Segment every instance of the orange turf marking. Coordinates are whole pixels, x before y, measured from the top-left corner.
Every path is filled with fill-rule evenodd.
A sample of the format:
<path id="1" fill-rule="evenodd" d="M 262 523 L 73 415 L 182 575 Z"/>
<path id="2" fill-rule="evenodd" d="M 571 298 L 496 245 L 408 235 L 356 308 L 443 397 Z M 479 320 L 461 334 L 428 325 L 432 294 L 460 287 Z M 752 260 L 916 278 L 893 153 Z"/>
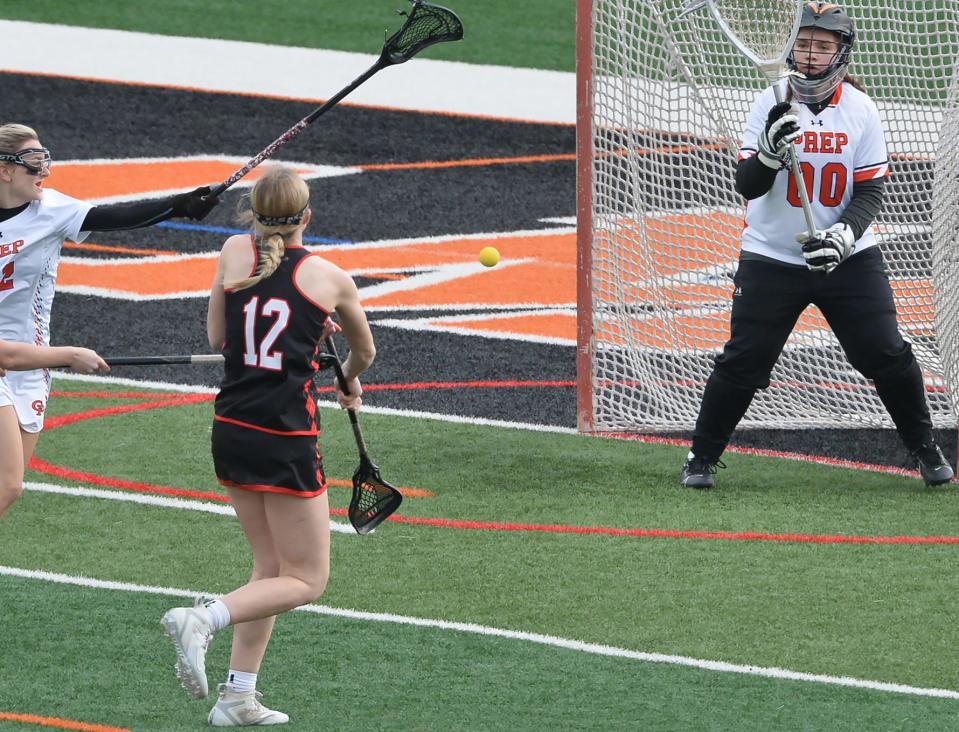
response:
<path id="1" fill-rule="evenodd" d="M 82 732 L 132 732 L 131 729 L 106 725 L 86 723 L 74 720 L 28 714 L 23 714 L 0 711 L 0 720 L 4 720 L 60 729 L 71 730 Z"/>
<path id="2" fill-rule="evenodd" d="M 85 286 L 147 296 L 152 295 L 159 296 L 179 292 L 209 292 L 218 261 L 210 257 L 189 257 L 172 261 L 161 262 L 143 261 L 106 265 L 82 262 L 60 262 L 58 284 L 62 286 Z"/>
<path id="3" fill-rule="evenodd" d="M 564 339 L 572 341 L 576 341 L 576 316 L 572 314 L 558 313 L 534 313 L 532 314 L 521 314 L 507 318 L 499 317 L 491 319 L 480 318 L 473 320 L 439 321 L 432 324 L 440 326 L 448 326 L 484 332 L 494 330 L 499 333 L 506 333 Z"/>
<path id="4" fill-rule="evenodd" d="M 190 189 L 203 185 L 218 183 L 232 175 L 240 166 L 236 163 L 210 158 L 194 160 L 176 160 L 147 162 L 139 161 L 122 161 L 114 163 L 89 163 L 77 162 L 51 166 L 51 175 L 44 184 L 72 196 L 83 199 L 98 199 L 112 197 L 127 197 L 133 199 L 143 194 L 169 190 Z M 265 168 L 256 168 L 245 177 L 246 182 L 254 181 L 265 172 Z M 304 169 L 301 173 L 310 172 Z"/>

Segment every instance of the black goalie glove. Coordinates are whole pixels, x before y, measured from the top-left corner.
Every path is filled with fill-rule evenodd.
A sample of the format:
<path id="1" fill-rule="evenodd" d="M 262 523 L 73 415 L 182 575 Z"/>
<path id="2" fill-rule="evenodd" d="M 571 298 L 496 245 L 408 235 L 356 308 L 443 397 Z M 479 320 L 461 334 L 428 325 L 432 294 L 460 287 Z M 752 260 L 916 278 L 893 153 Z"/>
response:
<path id="1" fill-rule="evenodd" d="M 210 186 L 202 186 L 190 192 L 174 196 L 170 202 L 174 217 L 187 218 L 195 220 L 203 220 L 209 213 L 219 202 L 218 197 L 209 196 L 211 190 Z"/>
<path id="2" fill-rule="evenodd" d="M 764 130 L 760 133 L 758 141 L 758 158 L 766 166 L 775 170 L 781 169 L 789 160 L 789 146 L 795 142 L 801 135 L 801 131 L 798 125 L 798 108 L 788 102 L 781 102 L 772 107 L 769 113 Z"/>
<path id="3" fill-rule="evenodd" d="M 817 230 L 816 235 L 810 238 L 807 231 L 796 235 L 796 239 L 802 244 L 802 252 L 807 266 L 811 271 L 830 273 L 842 262 L 850 256 L 855 250 L 855 236 L 851 228 L 847 224 L 838 223 L 824 230 Z"/>

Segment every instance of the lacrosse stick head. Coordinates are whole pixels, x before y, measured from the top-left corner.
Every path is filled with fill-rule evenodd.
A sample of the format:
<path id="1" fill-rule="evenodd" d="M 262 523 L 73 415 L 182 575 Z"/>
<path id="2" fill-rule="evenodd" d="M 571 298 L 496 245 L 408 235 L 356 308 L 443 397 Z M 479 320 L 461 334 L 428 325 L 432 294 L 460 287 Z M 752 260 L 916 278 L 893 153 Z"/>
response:
<path id="1" fill-rule="evenodd" d="M 695 0 L 688 4 L 684 14 L 704 6 L 708 8 L 723 33 L 739 52 L 755 64 L 771 83 L 776 83 L 786 75 L 785 64 L 794 44 L 803 14 L 804 0 Z"/>
<path id="2" fill-rule="evenodd" d="M 379 61 L 384 65 L 402 64 L 430 45 L 443 42 L 461 40 L 463 36 L 463 26 L 457 15 L 449 9 L 420 0 L 412 0 L 413 6 L 410 12 L 398 11 L 407 17 L 404 25 L 394 34 L 386 40 Z"/>
<path id="3" fill-rule="evenodd" d="M 401 505 L 402 497 L 400 491 L 380 477 L 378 468 L 365 454 L 353 476 L 353 491 L 348 510 L 348 517 L 356 532 L 361 535 L 369 533 L 393 513 Z"/>

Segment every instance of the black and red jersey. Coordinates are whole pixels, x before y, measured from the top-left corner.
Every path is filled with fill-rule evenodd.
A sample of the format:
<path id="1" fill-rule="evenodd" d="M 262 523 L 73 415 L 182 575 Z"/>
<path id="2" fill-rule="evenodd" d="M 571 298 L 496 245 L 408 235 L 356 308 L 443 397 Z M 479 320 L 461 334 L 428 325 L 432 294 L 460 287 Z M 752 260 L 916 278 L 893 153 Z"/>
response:
<path id="1" fill-rule="evenodd" d="M 287 248 L 277 269 L 272 275 L 245 289 L 225 291 L 226 336 L 224 348 L 225 374 L 215 401 L 215 420 L 278 435 L 316 435 L 319 431 L 316 403 L 317 389 L 313 379 L 319 368 L 319 351 L 323 328 L 329 313 L 302 293 L 295 284 L 294 277 L 297 268 L 311 255 L 303 246 Z"/>

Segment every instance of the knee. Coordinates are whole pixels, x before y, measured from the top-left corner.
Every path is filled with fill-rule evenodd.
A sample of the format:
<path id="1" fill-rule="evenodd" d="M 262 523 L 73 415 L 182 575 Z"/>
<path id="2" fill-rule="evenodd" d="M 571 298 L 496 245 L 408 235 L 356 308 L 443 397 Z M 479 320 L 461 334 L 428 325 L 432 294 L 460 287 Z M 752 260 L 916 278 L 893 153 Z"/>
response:
<path id="1" fill-rule="evenodd" d="M 308 602 L 311 602 L 319 598 L 325 591 L 329 577 L 329 570 L 316 573 L 307 582 L 309 598 Z"/>
<path id="2" fill-rule="evenodd" d="M 300 604 L 304 604 L 315 601 L 325 592 L 329 577 L 329 571 L 328 567 L 318 567 L 306 572 L 301 572 L 298 577 L 302 584 L 302 596 L 300 599 Z"/>
<path id="3" fill-rule="evenodd" d="M 254 581 L 273 578 L 280 576 L 280 562 L 275 558 L 266 559 L 260 558 L 255 558 L 254 565 L 250 582 Z"/>
<path id="4" fill-rule="evenodd" d="M 770 383 L 769 377 L 771 370 L 766 370 L 752 366 L 740 361 L 730 361 L 719 358 L 716 361 L 714 370 L 710 378 L 728 388 L 743 391 L 754 391 L 760 389 L 766 389 Z"/>
<path id="5" fill-rule="evenodd" d="M 853 367 L 868 379 L 875 381 L 913 379 L 918 374 L 921 379 L 921 372 L 910 345 L 905 341 L 899 348 L 880 349 L 872 353 L 858 354 L 854 357 L 850 355 L 850 362 Z"/>
<path id="6" fill-rule="evenodd" d="M 5 508 L 13 504 L 22 496 L 24 489 L 22 480 L 17 481 L 10 481 L 0 482 L 0 507 Z"/>

